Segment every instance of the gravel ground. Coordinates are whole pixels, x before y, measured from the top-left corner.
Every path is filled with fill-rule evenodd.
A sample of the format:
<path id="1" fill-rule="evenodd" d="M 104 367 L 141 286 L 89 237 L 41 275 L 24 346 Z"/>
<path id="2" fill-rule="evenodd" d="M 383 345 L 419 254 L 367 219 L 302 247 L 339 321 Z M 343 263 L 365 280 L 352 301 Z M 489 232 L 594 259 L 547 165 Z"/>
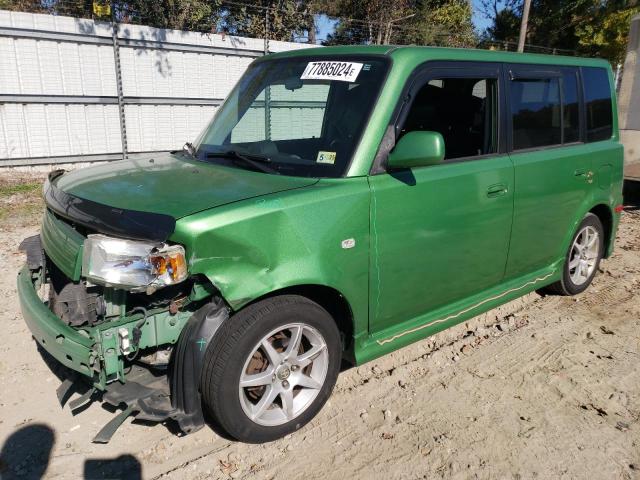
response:
<path id="1" fill-rule="evenodd" d="M 601 264 L 601 271 L 588 292 L 573 298 L 532 294 L 369 364 L 342 373 L 332 397 L 318 417 L 298 433 L 267 445 L 247 445 L 227 441 L 208 428 L 186 437 L 178 436 L 172 426 L 125 422 L 108 445 L 95 445 L 89 441 L 114 414 L 95 402 L 76 416 L 58 406 L 55 394 L 59 382 L 40 357 L 19 312 L 14 278 L 24 259 L 16 249 L 21 239 L 36 232 L 40 206 L 33 178 L 0 178 L 0 253 L 6 273 L 0 277 L 0 323 L 3 327 L 0 350 L 0 478 L 122 478 L 305 478 L 586 478 L 591 479 L 640 478 L 640 268 L 640 202 L 631 198 L 622 219 L 614 256 Z"/>

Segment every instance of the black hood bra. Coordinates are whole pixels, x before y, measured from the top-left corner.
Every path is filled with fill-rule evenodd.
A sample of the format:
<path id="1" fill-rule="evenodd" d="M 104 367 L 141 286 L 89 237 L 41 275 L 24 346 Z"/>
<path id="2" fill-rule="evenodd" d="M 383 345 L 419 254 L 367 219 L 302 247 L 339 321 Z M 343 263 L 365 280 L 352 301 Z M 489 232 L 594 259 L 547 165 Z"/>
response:
<path id="1" fill-rule="evenodd" d="M 48 208 L 58 215 L 87 228 L 102 233 L 124 238 L 157 242 L 165 242 L 175 229 L 176 220 L 171 216 L 163 214 L 116 208 L 81 198 L 70 194 L 58 188 L 55 184 L 55 180 L 64 173 L 64 170 L 54 170 L 49 175 L 44 186 L 44 199 Z"/>

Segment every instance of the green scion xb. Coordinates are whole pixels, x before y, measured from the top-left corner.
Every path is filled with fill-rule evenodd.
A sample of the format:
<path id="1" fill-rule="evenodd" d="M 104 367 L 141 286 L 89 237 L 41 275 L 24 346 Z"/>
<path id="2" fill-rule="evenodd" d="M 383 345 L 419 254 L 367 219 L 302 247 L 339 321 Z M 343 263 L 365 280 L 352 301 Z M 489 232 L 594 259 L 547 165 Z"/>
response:
<path id="1" fill-rule="evenodd" d="M 342 367 L 367 362 L 541 287 L 569 296 L 584 291 L 593 279 L 601 259 L 611 254 L 622 207 L 623 149 L 619 142 L 614 90 L 610 66 L 602 60 L 467 50 L 414 47 L 362 46 L 308 49 L 266 56 L 253 62 L 199 138 L 184 149 L 139 160 L 120 161 L 72 172 L 52 171 L 43 189 L 46 206 L 40 234 L 22 242 L 28 259 L 17 280 L 24 318 L 45 356 L 69 368 L 57 395 L 74 409 L 96 398 L 123 409 L 94 439 L 106 442 L 127 416 L 154 421 L 173 419 L 186 434 L 203 426 L 205 417 L 222 433 L 245 442 L 268 442 L 303 427 L 327 401 Z"/>

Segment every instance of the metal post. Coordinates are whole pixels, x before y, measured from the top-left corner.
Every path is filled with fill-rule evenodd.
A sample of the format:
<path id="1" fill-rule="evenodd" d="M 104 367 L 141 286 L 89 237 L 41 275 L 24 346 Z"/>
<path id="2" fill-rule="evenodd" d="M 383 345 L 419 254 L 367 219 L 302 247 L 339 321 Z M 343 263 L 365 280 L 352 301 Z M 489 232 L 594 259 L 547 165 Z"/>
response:
<path id="1" fill-rule="evenodd" d="M 531 0 L 524 0 L 523 10 L 523 14 L 521 24 L 519 40 L 518 45 L 518 52 L 521 53 L 524 51 L 525 39 L 526 41 L 527 27 L 529 14 L 531 2 Z"/>
<path id="2" fill-rule="evenodd" d="M 622 70 L 622 65 L 623 64 L 619 63 L 616 65 L 615 78 L 614 84 L 615 86 L 616 92 L 618 92 L 620 87 L 620 83 Z"/>
<path id="3" fill-rule="evenodd" d="M 269 27 L 270 29 L 269 22 L 269 7 L 265 8 L 265 25 L 264 46 L 264 55 L 268 55 L 269 51 Z"/>
<path id="4" fill-rule="evenodd" d="M 265 108 L 264 112 L 265 116 L 264 122 L 265 124 L 265 140 L 270 140 L 271 136 L 270 101 L 270 88 L 268 85 L 265 89 Z M 264 48 L 264 55 L 269 55 L 269 10 L 267 7 L 265 10 L 265 25 Z"/>
<path id="5" fill-rule="evenodd" d="M 121 65 L 119 53 L 118 26 L 113 11 L 112 12 L 112 38 L 114 58 L 118 106 L 120 125 L 122 149 L 122 159 L 126 161 L 128 154 L 125 114 L 122 81 Z"/>

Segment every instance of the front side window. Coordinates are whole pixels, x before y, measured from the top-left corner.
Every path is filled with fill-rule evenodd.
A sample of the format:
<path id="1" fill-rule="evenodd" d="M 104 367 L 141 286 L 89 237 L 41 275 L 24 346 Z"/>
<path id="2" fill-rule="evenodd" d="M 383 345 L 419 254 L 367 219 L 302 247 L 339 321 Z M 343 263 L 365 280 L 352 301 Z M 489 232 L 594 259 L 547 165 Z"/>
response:
<path id="1" fill-rule="evenodd" d="M 582 71 L 586 109 L 587 123 L 587 142 L 592 142 L 610 139 L 612 135 L 613 116 L 612 111 L 612 101 L 608 73 L 604 68 L 584 67 Z"/>
<path id="2" fill-rule="evenodd" d="M 200 159 L 237 167 L 254 169 L 272 173 L 297 176 L 330 177 L 341 177 L 346 170 L 368 120 L 387 72 L 388 63 L 384 58 L 351 57 L 324 57 L 320 58 L 304 57 L 262 61 L 253 65 L 248 69 L 196 143 L 196 155 Z"/>
<path id="3" fill-rule="evenodd" d="M 445 160 L 492 154 L 498 152 L 498 91 L 496 78 L 456 78 L 440 77 L 431 80 L 418 91 L 407 115 L 400 136 L 412 131 L 418 130 L 439 132 L 443 136 L 445 144 Z"/>
<path id="4" fill-rule="evenodd" d="M 562 144 L 561 120 L 560 82 L 558 78 L 546 78 L 544 79 L 514 79 L 511 83 L 510 90 L 513 136 L 513 149 L 517 150 Z"/>

